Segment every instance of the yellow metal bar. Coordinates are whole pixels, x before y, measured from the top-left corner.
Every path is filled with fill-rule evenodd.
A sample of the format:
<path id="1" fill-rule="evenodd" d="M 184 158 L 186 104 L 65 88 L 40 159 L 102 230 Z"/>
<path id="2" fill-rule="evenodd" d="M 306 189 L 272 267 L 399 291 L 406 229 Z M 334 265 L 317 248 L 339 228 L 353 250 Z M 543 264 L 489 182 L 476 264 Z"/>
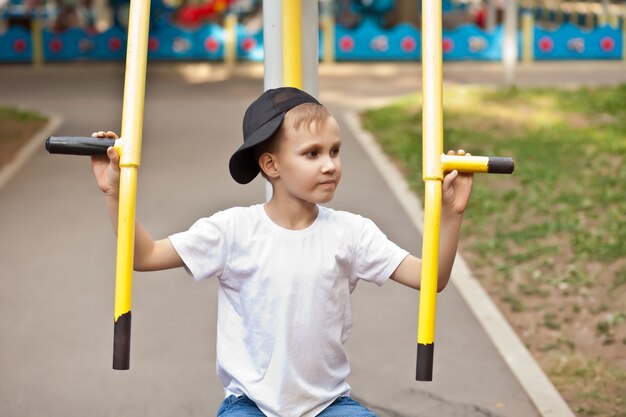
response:
<path id="1" fill-rule="evenodd" d="M 530 13 L 526 12 L 522 14 L 522 58 L 523 62 L 527 63 L 531 63 L 534 59 L 534 16 Z"/>
<path id="2" fill-rule="evenodd" d="M 422 135 L 423 157 L 423 178 L 425 182 L 424 209 L 424 223 L 419 313 L 418 323 L 416 379 L 420 381 L 432 381 L 434 346 L 436 306 L 436 298 L 438 283 L 438 272 L 440 229 L 442 202 L 442 183 L 445 172 L 456 170 L 463 172 L 512 173 L 514 168 L 514 161 L 510 158 L 444 155 L 443 151 L 442 46 L 442 9 L 440 0 L 422 0 Z"/>
<path id="3" fill-rule="evenodd" d="M 444 172 L 450 172 L 457 169 L 459 172 L 474 173 L 489 173 L 489 157 L 479 156 L 468 156 L 446 155 L 441 155 L 442 167 Z"/>
<path id="4" fill-rule="evenodd" d="M 321 17 L 321 26 L 323 31 L 324 49 L 323 59 L 324 63 L 335 63 L 335 20 L 333 14 L 329 14 Z"/>
<path id="5" fill-rule="evenodd" d="M 234 13 L 230 13 L 225 17 L 224 24 L 225 41 L 224 50 L 224 60 L 227 65 L 232 65 L 236 62 L 237 58 L 237 17 Z"/>
<path id="6" fill-rule="evenodd" d="M 120 187 L 120 192 L 118 236 L 115 299 L 115 320 L 117 321 L 122 315 L 131 311 L 132 285 L 132 276 L 134 253 L 134 222 L 136 207 L 136 197 L 137 169 L 131 168 L 126 168 L 121 170 Z"/>
<path id="7" fill-rule="evenodd" d="M 443 123 L 442 90 L 442 28 L 441 3 L 433 0 L 423 0 L 422 35 L 422 81 L 423 103 L 422 107 L 423 143 L 423 174 L 424 180 L 443 180 L 440 157 L 443 152 Z"/>
<path id="8" fill-rule="evenodd" d="M 302 89 L 302 4 L 302 0 L 282 0 L 282 23 L 283 85 Z"/>
<path id="9" fill-rule="evenodd" d="M 123 145 L 120 157 L 120 193 L 119 200 L 115 303 L 114 313 L 115 323 L 115 333 L 113 367 L 117 369 L 129 369 L 130 321 L 134 248 L 137 171 L 140 164 L 142 137 L 149 24 L 150 0 L 131 0 L 130 7 L 126 64 L 123 104 L 121 136 Z"/>
<path id="10" fill-rule="evenodd" d="M 42 24 L 41 18 L 38 11 L 34 11 L 32 17 L 31 24 L 32 62 L 36 67 L 40 67 L 43 65 L 44 61 L 43 43 Z"/>
<path id="11" fill-rule="evenodd" d="M 418 352 L 416 379 L 427 381 L 432 380 L 436 300 L 439 239 L 439 227 L 441 211 L 441 191 L 443 176 L 441 158 L 443 146 L 442 49 L 442 10 L 440 1 L 430 0 L 422 0 L 422 90 L 423 102 L 422 107 L 423 175 L 426 190 L 425 199 L 425 217 L 420 296 L 417 348 Z"/>
<path id="12" fill-rule="evenodd" d="M 624 8 L 624 13 L 622 16 L 622 30 L 623 32 L 622 36 L 623 40 L 622 45 L 622 60 L 626 62 L 626 8 Z"/>
<path id="13" fill-rule="evenodd" d="M 441 211 L 442 183 L 438 181 L 426 181 L 425 186 L 425 200 L 424 219 L 425 225 L 423 238 L 422 259 L 422 277 L 420 291 L 420 304 L 418 326 L 418 333 L 417 344 L 428 345 L 434 343 L 436 301 L 438 270 L 439 242 L 439 235 Z"/>

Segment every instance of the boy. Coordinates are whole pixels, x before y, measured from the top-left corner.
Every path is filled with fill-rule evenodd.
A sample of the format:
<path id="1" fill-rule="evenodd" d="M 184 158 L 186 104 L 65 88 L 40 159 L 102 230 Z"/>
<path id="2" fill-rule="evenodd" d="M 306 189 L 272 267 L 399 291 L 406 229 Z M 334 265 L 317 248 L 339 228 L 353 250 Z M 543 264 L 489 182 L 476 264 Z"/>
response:
<path id="1" fill-rule="evenodd" d="M 183 267 L 198 281 L 215 275 L 218 280 L 217 372 L 225 389 L 226 396 L 217 416 L 375 416 L 372 412 L 349 397 L 349 362 L 343 346 L 351 331 L 350 295 L 359 279 L 382 284 L 389 278 L 416 289 L 420 286 L 421 261 L 393 243 L 369 220 L 355 214 L 329 209 L 320 205 L 331 201 L 341 178 L 339 126 L 328 110 L 313 97 L 295 88 L 285 87 L 266 91 L 246 111 L 243 123 L 244 143 L 231 157 L 229 165 L 231 176 L 242 185 L 251 181 L 260 173 L 272 184 L 273 194 L 269 203 L 228 209 L 199 220 L 187 231 L 155 242 L 140 224 L 136 224 L 135 269 L 143 271 Z M 448 281 L 457 247 L 462 215 L 471 192 L 472 178 L 453 171 L 444 178 L 438 291 L 442 290 Z M 104 193 L 113 223 L 116 228 L 119 184 L 119 156 L 110 147 L 106 157 L 92 157 L 92 163 L 99 187 Z M 94 136 L 116 138 L 113 132 L 95 132 Z"/>

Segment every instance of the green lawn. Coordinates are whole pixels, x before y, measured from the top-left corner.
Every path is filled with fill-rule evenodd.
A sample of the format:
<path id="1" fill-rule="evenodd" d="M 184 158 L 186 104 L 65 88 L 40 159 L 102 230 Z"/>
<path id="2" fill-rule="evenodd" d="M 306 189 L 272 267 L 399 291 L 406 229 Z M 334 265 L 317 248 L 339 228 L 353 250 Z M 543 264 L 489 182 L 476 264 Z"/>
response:
<path id="1" fill-rule="evenodd" d="M 477 277 L 488 291 L 578 415 L 626 417 L 626 402 L 623 388 L 626 382 L 626 275 L 626 92 L 626 85 L 609 88 L 569 90 L 547 89 L 499 90 L 485 87 L 447 86 L 444 90 L 444 149 L 464 149 L 475 155 L 510 156 L 516 160 L 516 171 L 510 176 L 477 174 L 471 202 L 465 215 L 461 249 Z M 374 133 L 385 151 L 399 163 L 416 193 L 421 197 L 423 192 L 421 173 L 421 97 L 413 94 L 390 106 L 365 112 L 362 116 L 365 128 Z"/>

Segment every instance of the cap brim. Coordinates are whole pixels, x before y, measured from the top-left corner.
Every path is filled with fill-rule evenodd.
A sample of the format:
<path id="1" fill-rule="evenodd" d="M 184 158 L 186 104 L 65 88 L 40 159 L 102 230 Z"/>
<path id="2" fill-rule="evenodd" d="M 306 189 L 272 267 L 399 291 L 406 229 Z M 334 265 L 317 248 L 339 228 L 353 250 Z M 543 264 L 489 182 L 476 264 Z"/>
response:
<path id="1" fill-rule="evenodd" d="M 277 116 L 266 123 L 257 130 L 244 143 L 231 157 L 229 163 L 229 167 L 230 173 L 234 180 L 241 184 L 246 184 L 250 182 L 259 174 L 260 170 L 258 163 L 255 157 L 253 148 L 271 137 L 278 129 L 284 118 L 284 112 Z"/>

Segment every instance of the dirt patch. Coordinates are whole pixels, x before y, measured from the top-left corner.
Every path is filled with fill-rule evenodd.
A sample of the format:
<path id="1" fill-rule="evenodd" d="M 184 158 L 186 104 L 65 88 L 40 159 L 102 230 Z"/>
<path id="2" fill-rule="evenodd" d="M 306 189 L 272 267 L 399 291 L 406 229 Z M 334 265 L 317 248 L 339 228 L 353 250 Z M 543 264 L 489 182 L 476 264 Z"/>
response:
<path id="1" fill-rule="evenodd" d="M 570 237 L 561 233 L 552 233 L 542 238 L 530 238 L 537 251 L 523 251 L 525 243 L 511 243 L 506 255 L 498 254 L 487 263 L 475 262 L 485 257 L 475 246 L 475 236 L 469 233 L 462 236 L 460 249 L 475 275 L 557 388 L 578 416 L 626 417 L 626 406 L 623 389 L 626 384 L 626 314 L 626 258 L 608 262 L 589 261 L 573 263 L 575 256 Z M 515 227 L 526 230 L 536 216 L 529 215 L 519 220 Z M 483 235 L 481 240 L 490 239 Z"/>
<path id="2" fill-rule="evenodd" d="M 35 113 L 6 108 L 0 108 L 0 170 L 5 165 L 11 162 L 24 144 L 38 131 L 45 126 L 47 119 Z"/>

